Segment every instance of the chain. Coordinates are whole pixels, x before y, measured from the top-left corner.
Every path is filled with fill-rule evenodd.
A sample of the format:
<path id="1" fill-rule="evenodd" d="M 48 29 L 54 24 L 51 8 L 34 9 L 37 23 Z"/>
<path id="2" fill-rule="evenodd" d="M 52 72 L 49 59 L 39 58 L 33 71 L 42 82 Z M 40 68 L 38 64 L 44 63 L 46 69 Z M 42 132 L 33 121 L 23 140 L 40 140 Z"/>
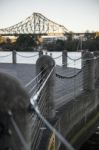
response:
<path id="1" fill-rule="evenodd" d="M 59 56 L 58 56 L 52 59 L 57 59 L 63 56 L 61 55 Z"/>
<path id="2" fill-rule="evenodd" d="M 82 68 L 80 71 L 75 74 L 71 76 L 64 76 L 57 73 L 56 72 L 56 77 L 63 79 L 70 79 L 75 77 L 81 73 L 82 72 Z"/>
<path id="3" fill-rule="evenodd" d="M 9 54 L 4 56 L 0 56 L 1 57 L 7 57 L 11 55 L 12 53 Z"/>
<path id="4" fill-rule="evenodd" d="M 69 56 L 67 56 L 70 60 L 74 61 L 78 61 L 78 60 L 82 59 L 82 57 L 75 59 L 74 59 Z"/>
<path id="5" fill-rule="evenodd" d="M 29 56 L 24 56 L 16 52 L 16 54 L 20 56 L 25 58 L 29 58 L 33 57 L 38 56 L 38 54 Z"/>

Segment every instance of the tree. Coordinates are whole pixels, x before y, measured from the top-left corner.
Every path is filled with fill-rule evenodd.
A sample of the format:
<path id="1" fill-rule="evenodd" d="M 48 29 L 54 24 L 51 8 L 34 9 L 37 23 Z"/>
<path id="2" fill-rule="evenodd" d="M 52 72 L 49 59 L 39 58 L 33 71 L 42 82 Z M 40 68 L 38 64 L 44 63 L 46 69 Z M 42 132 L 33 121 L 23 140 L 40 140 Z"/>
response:
<path id="1" fill-rule="evenodd" d="M 68 35 L 67 33 L 67 39 L 68 41 L 72 41 L 73 37 L 73 32 L 71 30 Z"/>
<path id="2" fill-rule="evenodd" d="M 36 40 L 34 36 L 30 35 L 21 35 L 17 38 L 16 43 L 16 47 L 21 49 L 22 50 L 33 47 L 37 46 Z"/>
<path id="3" fill-rule="evenodd" d="M 65 42 L 67 42 L 59 39 L 55 41 L 50 43 L 47 43 L 43 45 L 45 49 L 47 49 L 49 51 L 61 51 L 65 49 Z"/>
<path id="4" fill-rule="evenodd" d="M 6 43 L 5 42 L 5 41 L 4 37 L 0 36 L 0 44 Z"/>
<path id="5" fill-rule="evenodd" d="M 58 39 L 56 42 L 56 47 L 57 51 L 61 51 L 65 49 L 65 41 Z"/>
<path id="6" fill-rule="evenodd" d="M 95 39 L 96 33 L 94 32 L 90 33 L 88 30 L 85 32 L 85 36 L 87 40 L 94 39 Z"/>
<path id="7" fill-rule="evenodd" d="M 6 43 L 11 44 L 11 39 L 7 37 L 6 39 Z"/>

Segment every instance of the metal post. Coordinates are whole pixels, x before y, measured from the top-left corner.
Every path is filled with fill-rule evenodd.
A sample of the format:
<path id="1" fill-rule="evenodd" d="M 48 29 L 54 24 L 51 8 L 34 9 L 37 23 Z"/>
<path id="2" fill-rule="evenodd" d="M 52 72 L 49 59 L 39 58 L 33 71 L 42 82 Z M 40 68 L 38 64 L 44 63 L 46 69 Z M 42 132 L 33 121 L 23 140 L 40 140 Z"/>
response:
<path id="1" fill-rule="evenodd" d="M 83 64 L 83 89 L 89 91 L 91 91 L 95 89 L 95 64 L 94 55 L 90 52 L 87 51 L 83 56 L 83 60 L 82 58 Z"/>
<path id="2" fill-rule="evenodd" d="M 47 51 L 46 53 L 45 51 L 45 55 L 48 55 Z"/>
<path id="3" fill-rule="evenodd" d="M 43 56 L 43 51 L 39 51 L 39 57 Z"/>
<path id="4" fill-rule="evenodd" d="M 81 62 L 81 66 L 82 68 L 84 64 L 83 61 L 83 56 L 84 56 L 87 51 L 88 53 L 88 49 L 84 49 L 86 50 L 81 50 L 81 57 L 82 57 Z"/>
<path id="5" fill-rule="evenodd" d="M 53 73 L 52 71 L 50 78 L 48 79 L 47 84 L 44 85 L 46 86 L 44 86 L 42 91 L 40 95 L 43 95 L 44 94 L 44 96 L 42 96 L 46 98 L 43 98 L 40 100 L 41 101 L 44 103 L 45 103 L 46 108 L 45 106 L 43 109 L 43 111 L 46 117 L 50 119 L 54 118 L 55 114 L 54 105 L 54 92 L 55 86 L 54 88 L 55 80 L 55 72 L 53 69 Z M 55 63 L 53 59 L 49 56 L 47 55 L 43 55 L 42 57 L 37 60 L 36 65 L 36 71 L 38 75 L 41 71 L 42 72 L 40 76 L 39 75 L 38 80 L 42 81 L 43 83 L 47 77 L 52 69 L 55 65 Z M 38 83 L 39 88 L 41 85 L 41 83 Z M 45 91 L 44 89 L 46 89 L 46 91 L 47 92 L 43 93 Z M 43 80 L 42 78 L 43 76 Z"/>
<path id="6" fill-rule="evenodd" d="M 67 67 L 67 50 L 63 50 L 62 55 L 62 62 L 63 66 Z"/>
<path id="7" fill-rule="evenodd" d="M 12 52 L 12 60 L 13 64 L 16 64 L 16 51 L 14 49 Z"/>
<path id="8" fill-rule="evenodd" d="M 52 57 L 52 53 L 50 53 L 51 58 Z"/>

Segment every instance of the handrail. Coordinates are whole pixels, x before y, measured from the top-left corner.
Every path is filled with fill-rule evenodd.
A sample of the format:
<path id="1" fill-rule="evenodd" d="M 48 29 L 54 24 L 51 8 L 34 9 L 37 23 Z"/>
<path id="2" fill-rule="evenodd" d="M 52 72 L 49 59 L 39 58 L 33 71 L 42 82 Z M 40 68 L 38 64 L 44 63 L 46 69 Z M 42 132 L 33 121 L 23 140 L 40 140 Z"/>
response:
<path id="1" fill-rule="evenodd" d="M 32 79 L 30 79 L 32 80 L 28 82 L 25 86 L 26 89 L 29 85 L 31 85 L 31 83 L 37 79 L 39 75 L 40 76 L 42 73 L 47 67 L 45 67 L 41 72 Z"/>
<path id="2" fill-rule="evenodd" d="M 38 106 L 37 101 L 40 94 L 45 85 L 50 77 L 54 69 L 54 66 L 52 69 L 45 80 L 41 86 L 39 90 L 35 95 L 30 98 L 30 102 L 34 109 L 39 118 L 45 123 L 43 124 L 46 124 L 49 129 L 53 132 L 55 133 L 55 134 L 59 139 L 68 149 L 69 150 L 74 150 L 74 149 L 68 141 L 54 128 L 44 117 L 41 113 Z"/>
<path id="3" fill-rule="evenodd" d="M 1 55 L 0 57 L 7 57 L 11 55 L 13 53 L 11 53 L 7 55 L 2 55 L 4 56 Z"/>
<path id="4" fill-rule="evenodd" d="M 44 87 L 51 75 L 53 71 L 55 66 L 54 66 L 45 80 L 41 86 L 39 90 L 32 98 L 36 100 L 37 100 L 37 99 Z"/>
<path id="5" fill-rule="evenodd" d="M 12 110 L 8 110 L 8 114 L 10 118 L 10 120 L 19 138 L 25 149 L 26 150 L 31 150 L 29 144 L 28 145 L 24 138 L 18 126 L 13 117 L 13 115 L 11 111 Z"/>
<path id="6" fill-rule="evenodd" d="M 25 58 L 29 58 L 34 57 L 40 55 L 38 54 L 29 56 L 25 56 L 20 54 L 17 52 L 15 53 L 20 56 Z"/>
<path id="7" fill-rule="evenodd" d="M 56 130 L 45 118 L 41 113 L 37 107 L 36 108 L 34 104 L 33 107 L 35 111 L 38 116 L 43 122 L 45 124 L 46 124 L 47 127 L 54 133 L 55 133 L 55 134 L 59 139 L 66 147 L 67 148 L 69 149 L 67 150 L 75 150 L 69 142 Z"/>

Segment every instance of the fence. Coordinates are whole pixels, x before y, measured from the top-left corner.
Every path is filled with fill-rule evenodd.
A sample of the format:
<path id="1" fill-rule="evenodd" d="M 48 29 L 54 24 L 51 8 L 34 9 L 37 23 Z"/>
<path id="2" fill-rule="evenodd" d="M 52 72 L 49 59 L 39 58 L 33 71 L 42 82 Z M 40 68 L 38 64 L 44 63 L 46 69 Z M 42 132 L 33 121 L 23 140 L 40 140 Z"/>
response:
<path id="1" fill-rule="evenodd" d="M 23 150 L 23 149 L 30 150 L 46 149 L 50 150 L 54 144 L 55 149 L 61 149 L 65 145 L 68 149 L 73 150 L 73 148 L 70 143 L 75 143 L 72 137 L 76 134 L 73 129 L 77 124 L 80 124 L 79 128 L 74 128 L 78 133 L 79 131 L 78 129 L 86 124 L 90 119 L 90 115 L 93 112 L 97 113 L 98 109 L 99 101 L 98 103 L 99 96 L 98 91 L 99 75 L 97 71 L 99 67 L 99 54 L 95 52 L 96 53 L 85 52 L 81 58 L 73 59 L 69 57 L 73 62 L 78 61 L 78 59 L 82 59 L 82 69 L 78 71 L 71 75 L 71 73 L 67 76 L 56 72 L 54 60 L 49 56 L 44 56 L 40 53 L 40 57 L 37 61 L 36 66 L 36 73 L 37 73 L 36 77 L 29 82 L 25 87 L 26 88 L 35 82 L 34 86 L 32 87 L 30 92 L 28 94 L 21 86 L 16 80 L 9 76 L 4 74 L 0 73 L 0 89 L 1 87 L 0 96 L 0 116 L 4 118 L 3 121 L 0 118 L 0 129 L 1 127 L 0 136 L 0 147 L 4 150 L 7 148 Z M 58 110 L 58 117 L 55 107 L 55 100 L 54 102 L 55 88 L 56 80 L 69 80 L 74 79 L 81 73 L 82 75 L 82 93 L 79 95 L 73 95 L 70 100 L 71 101 L 66 102 L 67 98 L 68 97 L 64 96 L 65 103 L 63 108 L 59 108 L 63 110 Z M 68 55 L 66 55 L 66 50 L 63 55 L 65 55 L 63 61 L 64 61 L 63 66 L 64 69 L 67 69 L 67 59 Z M 15 51 L 13 56 L 14 64 L 16 63 Z M 54 143 L 52 139 L 57 138 Z M 2 141 L 6 141 L 4 145 Z M 66 90 L 70 91 L 70 89 L 63 89 Z M 54 58 L 55 60 L 59 58 Z M 75 90 L 76 87 L 72 89 Z"/>
<path id="2" fill-rule="evenodd" d="M 66 66 L 67 64 L 67 67 L 74 67 L 73 57 L 78 57 L 76 58 L 80 57 L 80 53 L 81 52 L 77 52 L 76 56 L 74 52 L 68 52 L 68 53 L 65 51 L 64 50 L 62 54 L 62 52 L 46 52 L 46 53 L 42 51 L 36 52 L 18 52 L 14 50 L 11 52 L 0 52 L 0 63 L 7 63 L 20 64 L 18 63 L 25 64 L 36 64 L 37 59 L 42 55 L 48 55 L 52 57 L 55 61 L 56 64 L 60 66 Z M 75 67 L 81 68 L 81 63 L 80 59 L 77 61 L 76 62 Z M 69 59 L 69 56 L 71 56 L 71 59 Z M 78 54 L 79 56 L 77 56 Z"/>

